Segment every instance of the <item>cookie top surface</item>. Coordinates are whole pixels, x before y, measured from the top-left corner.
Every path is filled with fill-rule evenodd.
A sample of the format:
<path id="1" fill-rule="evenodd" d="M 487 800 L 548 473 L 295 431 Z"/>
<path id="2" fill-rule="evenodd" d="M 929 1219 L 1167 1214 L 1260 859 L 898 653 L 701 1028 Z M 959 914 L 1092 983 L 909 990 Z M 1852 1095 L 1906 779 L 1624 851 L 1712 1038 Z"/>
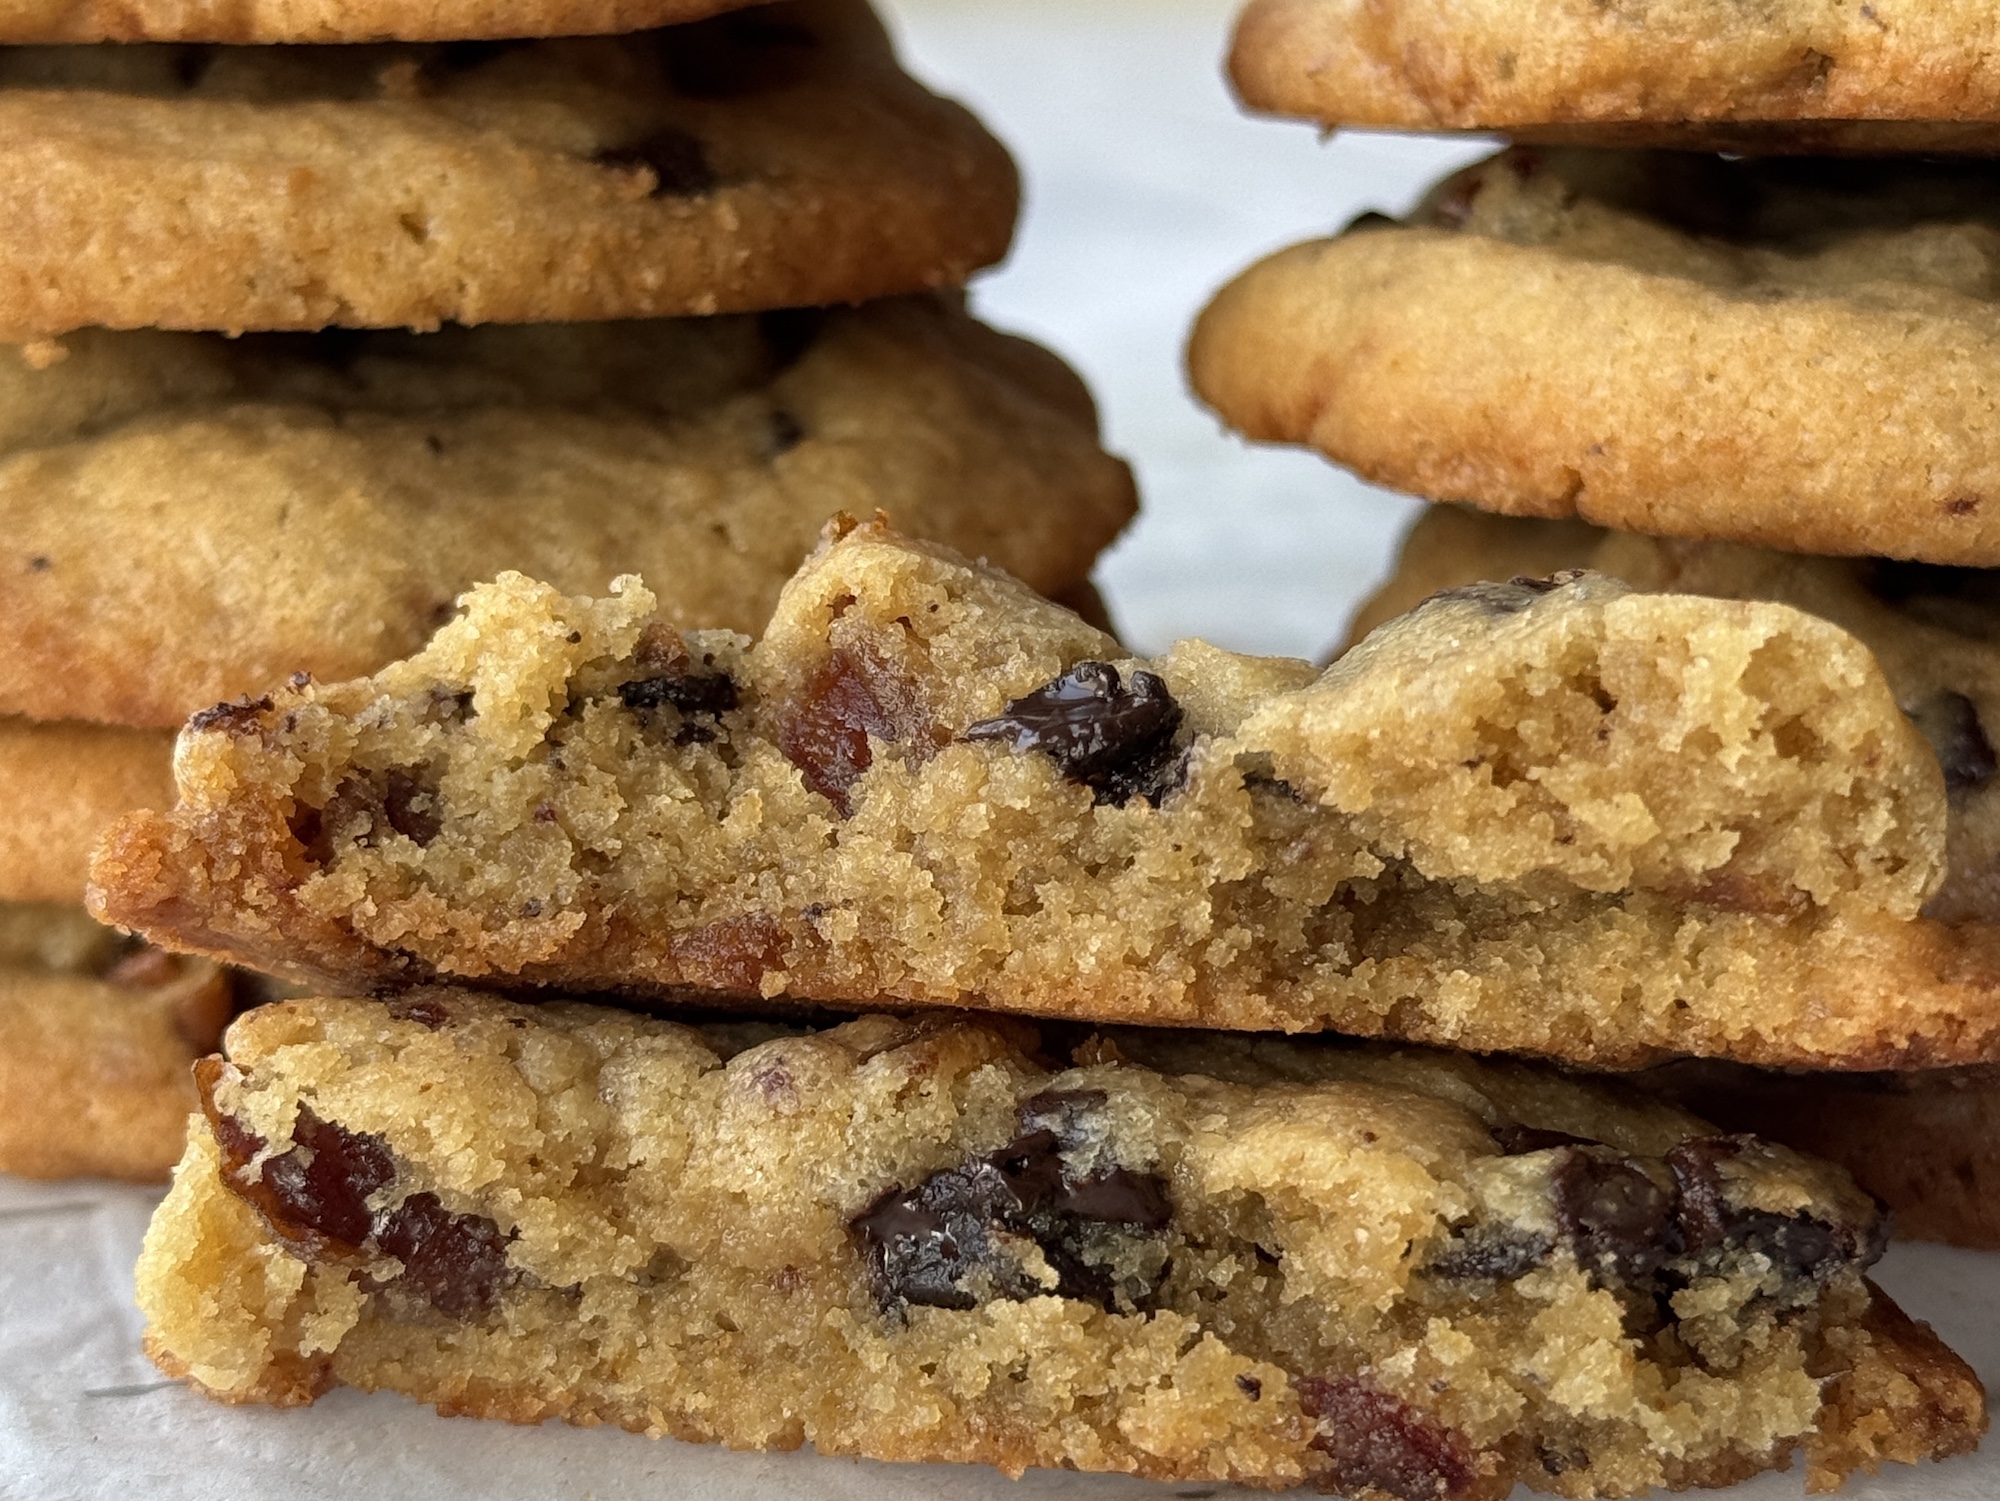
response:
<path id="1" fill-rule="evenodd" d="M 2000 19 L 1983 0 L 1871 0 L 1867 5 L 1797 0 L 1745 5 L 1736 0 L 1654 0 L 1619 6 L 1576 0 L 1253 0 L 1239 22 L 1230 58 L 1230 73 L 1243 100 L 1255 108 L 1343 125 L 1425 130 L 1498 130 L 1525 137 L 1547 127 L 1588 140 L 1600 128 L 1722 150 L 1728 144 L 1784 150 L 1845 138 L 1861 149 L 1991 149 L 2000 115 Z"/>
<path id="2" fill-rule="evenodd" d="M 1689 155 L 1516 148 L 1445 180 L 1402 225 L 1371 215 L 1341 236 L 1281 251 L 1224 288 L 1200 319 L 1188 355 L 1196 390 L 1249 437 L 1307 443 L 1377 483 L 1508 513 L 1579 518 L 1642 533 L 1737 540 L 1804 552 L 1889 556 L 1982 567 L 2000 556 L 2000 310 L 1991 291 L 2000 240 L 1991 165 L 1807 160 L 1736 161 Z"/>
<path id="3" fill-rule="evenodd" d="M 418 5 L 405 0 L 11 0 L 0 8 L 0 45 L 97 43 L 182 42 L 238 44 L 357 43 L 394 40 L 433 41 L 611 34 L 697 20 L 739 7 L 748 0 L 428 0 Z"/>
<path id="4" fill-rule="evenodd" d="M 72 722 L 44 723 L 0 715 L 0 902 L 68 903 L 81 911 L 91 851 L 99 834 L 119 816 L 134 809 L 172 805 L 172 736 L 167 732 Z"/>
<path id="5" fill-rule="evenodd" d="M 20 340 L 87 326 L 238 330 L 611 319 L 825 304 L 954 284 L 1006 252 L 1019 189 L 1009 157 L 964 109 L 931 95 L 899 70 L 885 33 L 861 0 L 797 0 L 627 37 L 326 48 L 238 48 L 155 45 L 7 49 L 0 56 L 0 209 L 15 227 L 0 254 L 0 332 Z"/>
<path id="6" fill-rule="evenodd" d="M 1622 579 L 1636 588 L 1782 602 L 1834 622 L 1866 644 L 1881 666 L 1901 709 L 1928 740 L 1941 765 L 1949 803 L 1948 878 L 1926 903 L 1926 913 L 1948 922 L 2000 923 L 2000 706 L 2000 572 L 1861 558 L 1824 558 L 1724 543 L 1652 538 L 1569 522 L 1497 516 L 1459 507 L 1436 507 L 1421 517 L 1404 544 L 1395 572 L 1361 611 L 1351 632 L 1355 640 L 1436 592 L 1498 577 L 1586 567 Z"/>
<path id="7" fill-rule="evenodd" d="M 15 647 L 0 664 L 0 712 L 171 728 L 197 709 L 302 672 L 335 679 L 370 671 L 419 647 L 462 590 L 507 568 L 529 569 L 584 592 L 636 567 L 655 583 L 665 614 L 683 624 L 757 630 L 830 514 L 885 510 L 907 529 L 992 558 L 1049 592 L 1075 588 L 1136 508 L 1129 472 L 1097 446 L 1094 409 L 1080 381 L 1051 353 L 980 325 L 942 293 L 827 312 L 599 324 L 246 336 L 89 331 L 65 339 L 66 357 L 42 368 L 0 349 L 0 630 Z"/>
<path id="8" fill-rule="evenodd" d="M 477 592 L 423 654 L 354 684 L 298 684 L 196 716 L 176 749 L 177 807 L 115 825 L 92 866 L 94 910 L 167 943 L 355 991 L 450 975 L 553 989 L 869 1004 L 964 1004 L 1087 1020 L 1364 1033 L 1621 1067 L 1673 1052 L 1844 1068 L 1937 1065 L 1978 1056 L 2000 1037 L 2000 929 L 1950 929 L 1918 915 L 1944 878 L 1948 800 L 1938 761 L 1859 640 L 1786 605 L 1637 592 L 1599 575 L 1452 594 L 1392 623 L 1322 674 L 1301 661 L 1239 657 L 1193 641 L 1146 662 L 1004 576 L 868 525 L 835 536 L 792 580 L 761 640 L 665 628 L 641 586 L 583 601 L 513 575 Z"/>
<path id="9" fill-rule="evenodd" d="M 316 999 L 260 1009 L 200 1071 L 206 1121 L 148 1238 L 138 1277 L 154 1359 L 226 1399 L 299 1402 L 343 1381 L 524 1422 L 552 1413 L 752 1447 L 810 1441 L 824 1452 L 1296 1484 L 1400 1501 L 1496 1501 L 1522 1479 L 1593 1488 L 1725 1478 L 1802 1447 L 1822 1484 L 1868 1458 L 1941 1456 L 1969 1445 L 1983 1410 L 1964 1364 L 1889 1313 L 1860 1277 L 1881 1248 L 1881 1215 L 1834 1170 L 1750 1137 L 1721 1138 L 1692 1117 L 1524 1068 L 1361 1047 L 1103 1032 L 1077 1046 L 964 1014 L 859 1020 L 825 1030 L 701 1028 L 568 1002 L 527 1008 L 462 991 L 428 989 L 384 1002 Z M 1902 1367 L 1888 1439 L 1859 1439 L 1839 1393 Z M 1696 1377 L 1716 1399 L 1689 1413 L 1683 1385 Z M 1547 1457 L 1580 1420 L 1592 1442 Z M 1635 1317 L 1667 1337 L 1631 1339 Z M 1662 1444 L 1658 1414 L 1681 1415 Z"/>

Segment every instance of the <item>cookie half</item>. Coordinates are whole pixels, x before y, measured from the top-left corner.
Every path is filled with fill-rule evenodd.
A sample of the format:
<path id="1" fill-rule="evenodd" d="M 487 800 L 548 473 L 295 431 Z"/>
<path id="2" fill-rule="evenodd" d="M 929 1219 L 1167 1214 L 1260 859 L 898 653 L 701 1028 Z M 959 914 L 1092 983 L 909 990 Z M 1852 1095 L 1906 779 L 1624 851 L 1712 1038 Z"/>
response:
<path id="1" fill-rule="evenodd" d="M 0 640 L 0 714 L 173 727 L 195 710 L 303 672 L 334 679 L 367 672 L 418 648 L 469 584 L 517 568 L 590 592 L 635 569 L 654 581 L 667 616 L 683 624 L 757 630 L 830 514 L 888 512 L 903 527 L 1011 568 L 1042 590 L 1074 592 L 1137 506 L 1128 469 L 1098 448 L 1094 408 L 1079 379 L 1048 351 L 982 327 L 941 296 L 829 312 L 605 324 L 263 336 L 88 332 L 65 340 L 66 358 L 39 371 L 17 357 L 0 358 Z"/>
<path id="2" fill-rule="evenodd" d="M 900 71 L 885 34 L 862 0 L 798 0 L 628 37 L 376 47 L 224 48 L 157 45 L 9 49 L 0 53 L 0 212 L 11 227 L 0 253 L 0 332 L 21 340 L 88 326 L 230 330 L 648 318 L 842 302 L 959 283 L 1006 252 L 1017 204 L 1017 177 L 1005 152 L 964 109 L 930 94 Z"/>
<path id="3" fill-rule="evenodd" d="M 1415 607 L 1435 592 L 1518 575 L 1543 576 L 1582 567 L 1616 577 L 1639 589 L 1780 602 L 1831 620 L 1865 644 L 1879 663 L 1903 711 L 1931 744 L 1943 773 L 1950 811 L 1947 879 L 1926 904 L 1926 913 L 1946 922 L 2000 922 L 2000 760 L 1993 737 L 2000 736 L 2000 572 L 1874 559 L 1822 558 L 1723 543 L 1651 538 L 1569 522 L 1506 517 L 1442 505 L 1422 515 L 1406 539 L 1394 574 L 1358 613 L 1351 640 Z"/>
<path id="4" fill-rule="evenodd" d="M 748 0 L 430 0 L 418 6 L 403 0 L 59 0 L 11 0 L 0 8 L 0 44 L 179 42 L 241 44 L 332 43 L 346 44 L 398 40 L 439 41 L 611 34 L 697 20 L 739 7 Z"/>
<path id="5" fill-rule="evenodd" d="M 1254 439 L 1307 443 L 1375 483 L 1513 514 L 1573 517 L 1647 534 L 1729 539 L 1804 552 L 1877 555 L 1976 566 L 2000 564 L 2000 316 L 1991 281 L 2000 246 L 1991 164 L 1732 161 L 1716 157 L 1517 148 L 1446 180 L 1405 224 L 1371 216 L 1341 236 L 1281 251 L 1225 287 L 1198 321 L 1188 356 L 1196 391 L 1231 425 Z"/>
<path id="6" fill-rule="evenodd" d="M 980 1006 L 1075 1019 L 1374 1034 L 1622 1067 L 1677 1052 L 1809 1066 L 1886 1068 L 1972 1061 L 2000 1043 L 2000 928 L 1951 928 L 1918 916 L 1944 879 L 1948 797 L 1936 758 L 1859 640 L 1784 605 L 1635 592 L 1603 576 L 1460 590 L 1404 617 L 1326 670 L 1189 643 L 1147 662 L 999 573 L 868 525 L 839 535 L 794 578 L 761 640 L 671 628 L 636 579 L 587 601 L 513 575 L 475 590 L 427 650 L 369 680 L 289 686 L 197 716 L 178 742 L 176 808 L 127 818 L 99 846 L 91 898 L 101 916 L 169 945 L 356 991 L 450 976 L 576 992 Z"/>
<path id="7" fill-rule="evenodd" d="M 1939 1458 L 1972 1448 L 1986 1418 L 1970 1369 L 1863 1278 L 1883 1242 L 1880 1212 L 1835 1169 L 1655 1104 L 1630 1103 L 1548 1073 L 1451 1057 L 1286 1042 L 1112 1034 L 1039 1053 L 1033 1030 L 966 1017 L 865 1018 L 816 1034 L 742 1025 L 704 1030 L 572 1003 L 527 1008 L 463 991 L 427 990 L 392 1001 L 309 999 L 251 1012 L 201 1074 L 206 1117 L 148 1234 L 137 1277 L 154 1361 L 226 1401 L 298 1405 L 337 1385 L 397 1390 L 454 1412 L 532 1423 L 551 1417 L 750 1448 L 1095 1470 L 1432 1501 L 1492 1501 L 1522 1482 L 1594 1495 L 1731 1481 L 1802 1452 L 1816 1487 L 1883 1460 Z"/>
<path id="8" fill-rule="evenodd" d="M 164 1180 L 184 1147 L 188 1114 L 198 1104 L 191 1071 L 195 1059 L 214 1051 L 234 1003 L 228 981 L 213 965 L 172 956 L 101 927 L 78 908 L 0 902 L 0 1171 L 38 1178 L 102 1176 L 141 1181 Z"/>
<path id="9" fill-rule="evenodd" d="M 1847 141 L 1867 150 L 1992 149 L 2000 136 L 2000 18 L 1981 0 L 1882 0 L 1832 6 L 1817 0 L 1655 0 L 1624 6 L 1576 0 L 1251 0 L 1237 27 L 1228 66 L 1239 95 L 1254 108 L 1342 125 L 1414 130 L 1495 130 L 1527 140 L 1553 132 L 1602 143 L 1604 134 L 1713 148 L 1794 149 Z"/>
<path id="10" fill-rule="evenodd" d="M 0 716 L 0 902 L 61 903 L 80 908 L 84 898 L 90 854 L 99 835 L 120 816 L 135 809 L 170 807 L 174 798 L 171 733 L 75 722 L 47 723 Z"/>

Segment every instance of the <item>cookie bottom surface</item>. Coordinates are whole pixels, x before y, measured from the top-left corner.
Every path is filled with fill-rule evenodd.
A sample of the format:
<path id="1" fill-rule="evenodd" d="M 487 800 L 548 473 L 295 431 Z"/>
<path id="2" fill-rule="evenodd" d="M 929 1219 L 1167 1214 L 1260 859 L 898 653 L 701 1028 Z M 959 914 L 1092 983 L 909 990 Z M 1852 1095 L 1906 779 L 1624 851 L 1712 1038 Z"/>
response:
<path id="1" fill-rule="evenodd" d="M 1051 1059 L 1030 1031 L 976 1018 L 862 1019 L 819 1033 L 745 1025 L 698 1029 L 567 1002 L 526 1008 L 462 992 L 427 989 L 392 1002 L 304 1000 L 252 1012 L 201 1077 L 207 1116 L 149 1233 L 138 1276 L 154 1360 L 224 1400 L 297 1405 L 338 1384 L 401 1391 L 448 1412 L 535 1423 L 551 1416 L 739 1447 L 1086 1469 L 1432 1500 L 1502 1496 L 1518 1481 L 1575 1496 L 1734 1480 L 1803 1452 L 1816 1485 L 1875 1463 L 1958 1453 L 1984 1427 L 1983 1398 L 1969 1370 L 1860 1277 L 1879 1245 L 1874 1209 L 1833 1171 L 1654 1104 L 1626 1102 L 1541 1071 L 1439 1055 L 1255 1039 L 1104 1034 Z M 1640 1209 L 1605 1239 L 1583 1205 L 1603 1192 Z"/>

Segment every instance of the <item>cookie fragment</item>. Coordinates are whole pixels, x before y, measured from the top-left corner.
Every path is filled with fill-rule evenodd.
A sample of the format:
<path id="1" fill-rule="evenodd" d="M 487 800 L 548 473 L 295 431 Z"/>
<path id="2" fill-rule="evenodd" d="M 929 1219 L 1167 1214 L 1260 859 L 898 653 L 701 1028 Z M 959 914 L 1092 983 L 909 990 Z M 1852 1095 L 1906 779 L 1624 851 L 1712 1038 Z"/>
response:
<path id="1" fill-rule="evenodd" d="M 814 1444 L 821 1452 L 1327 1488 L 1420 1501 L 1496 1501 L 1521 1480 L 1593 1491 L 1721 1482 L 1805 1451 L 1824 1480 L 1886 1458 L 1944 1457 L 1972 1446 L 1985 1415 L 1971 1372 L 1865 1282 L 1880 1215 L 1836 1170 L 1749 1138 L 1718 1139 L 1696 1118 L 1539 1071 L 1441 1054 L 1194 1033 L 1099 1033 L 1067 1063 L 1022 1028 L 966 1015 L 859 1019 L 830 1029 L 698 1027 L 563 1001 L 528 1008 L 468 991 L 422 990 L 402 1003 L 317 999 L 264 1007 L 240 1020 L 203 1079 L 208 1116 L 148 1234 L 137 1281 L 151 1355 L 223 1400 L 299 1403 L 339 1384 L 392 1389 L 461 1413 L 534 1422 L 550 1415 L 750 1448 Z M 1564 1239 L 1510 1278 L 1473 1283 L 1437 1273 L 1440 1245 L 1555 1215 L 1564 1155 L 1584 1150 L 1662 1183 L 1691 1154 L 1711 1162 L 1703 1212 L 1732 1225 L 1763 1215 L 1842 1228 L 1836 1254 L 1807 1274 L 1738 1238 L 1692 1248 L 1670 1225 L 1633 1243 L 1671 1298 L 1605 1285 Z M 1497 1138 L 1510 1129 L 1590 1141 L 1507 1155 Z M 1671 1451 L 1653 1437 L 1673 1414 Z M 1719 1398 L 1688 1403 L 1684 1382 Z"/>
<path id="2" fill-rule="evenodd" d="M 2000 1029 L 2000 937 L 1920 917 L 1945 878 L 1949 800 L 1936 757 L 1861 642 L 1787 605 L 1636 592 L 1598 574 L 1514 592 L 1505 611 L 1468 596 L 1435 598 L 1318 675 L 1303 662 L 1236 657 L 1196 642 L 1147 663 L 1006 577 L 871 525 L 840 524 L 791 583 L 761 640 L 686 630 L 676 650 L 733 683 L 737 700 L 684 737 L 624 701 L 663 629 L 654 598 L 632 579 L 607 598 L 576 598 L 513 575 L 477 591 L 427 650 L 370 680 L 286 686 L 229 723 L 184 733 L 175 810 L 123 821 L 93 867 L 97 910 L 160 941 L 359 991 L 460 974 L 555 990 L 985 1006 L 1041 1015 L 1389 1035 L 1622 1067 L 1674 1052 L 1846 1069 L 1976 1059 Z M 1132 766 L 1173 746 L 1148 795 L 1103 797 Z M 388 790 L 397 776 L 412 788 L 401 828 Z"/>

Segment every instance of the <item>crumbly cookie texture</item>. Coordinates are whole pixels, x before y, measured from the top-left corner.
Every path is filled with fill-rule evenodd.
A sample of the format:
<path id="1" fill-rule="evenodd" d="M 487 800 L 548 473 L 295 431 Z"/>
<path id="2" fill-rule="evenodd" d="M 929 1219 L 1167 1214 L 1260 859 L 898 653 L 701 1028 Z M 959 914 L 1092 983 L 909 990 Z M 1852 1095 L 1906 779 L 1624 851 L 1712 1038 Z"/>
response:
<path id="1" fill-rule="evenodd" d="M 1005 576 L 868 524 L 839 535 L 794 578 L 762 640 L 666 627 L 636 579 L 606 599 L 569 598 L 515 575 L 475 590 L 426 651 L 365 681 L 295 684 L 195 716 L 177 747 L 178 806 L 114 825 L 92 866 L 99 915 L 166 943 L 354 991 L 448 975 L 577 991 L 955 1004 L 1100 1020 L 1381 1034 L 1620 1066 L 1671 1051 L 1856 1068 L 1959 1062 L 1993 1047 L 2000 1028 L 2000 937 L 1918 918 L 1944 874 L 1945 790 L 1936 759 L 1859 641 L 1787 606 L 1633 592 L 1599 577 L 1469 590 L 1428 604 L 1320 674 L 1301 661 L 1239 657 L 1195 641 L 1147 663 Z"/>
<path id="2" fill-rule="evenodd" d="M 1982 126 L 1986 146 L 2000 136 L 2000 17 L 1982 0 L 1871 0 L 1866 4 L 1827 4 L 1820 0 L 1652 0 L 1617 6 L 1586 0 L 1253 0 L 1239 22 L 1230 57 L 1230 76 L 1251 107 L 1338 124 L 1408 129 L 1500 130 L 1521 136 L 1554 125 L 1580 134 L 1650 126 L 1663 137 L 1707 142 L 1706 127 L 1734 126 L 1737 143 L 1784 149 L 1796 125 L 1844 127 L 1897 149 L 1959 139 Z"/>
<path id="3" fill-rule="evenodd" d="M 1081 381 L 1052 353 L 978 324 L 947 294 L 832 311 L 600 324 L 250 336 L 91 331 L 64 339 L 67 357 L 40 370 L 0 352 L 0 640 L 0 712 L 174 728 L 197 709 L 304 671 L 329 679 L 359 675 L 419 649 L 466 587 L 513 567 L 575 592 L 602 592 L 618 574 L 639 570 L 657 592 L 663 616 L 679 625 L 758 629 L 830 514 L 886 509 L 904 529 L 988 558 L 1048 592 L 1074 591 L 1137 506 L 1129 470 L 1098 447 L 1095 409 Z"/>
<path id="4" fill-rule="evenodd" d="M 1406 539 L 1394 574 L 1361 609 L 1349 634 L 1352 642 L 1436 592 L 1485 580 L 1584 568 L 1606 573 L 1640 589 L 1778 602 L 1815 613 L 1849 631 L 1874 653 L 1903 711 L 1931 744 L 1943 772 L 1949 808 L 1947 881 L 1926 903 L 1926 914 L 1948 922 L 2000 922 L 2000 761 L 1994 743 L 2000 720 L 2000 572 L 1873 559 L 1823 558 L 1724 543 L 1652 538 L 1570 522 L 1503 517 L 1455 506 L 1439 506 L 1422 515 Z"/>
<path id="5" fill-rule="evenodd" d="M 166 954 L 101 927 L 78 907 L 0 901 L 0 1171 L 38 1178 L 102 1176 L 141 1181 L 164 1180 L 184 1149 L 189 1111 L 198 1104 L 190 1071 L 195 1060 L 214 1051 L 234 1003 L 229 982 L 213 965 Z"/>
<path id="6" fill-rule="evenodd" d="M 22 341 L 85 326 L 241 330 L 610 319 L 806 306 L 954 285 L 1007 250 L 1019 192 L 1011 160 L 970 114 L 905 77 L 865 0 L 795 0 L 627 37 L 328 48 L 125 46 L 8 49 L 0 54 L 0 212 L 11 227 L 0 253 L 0 333 Z"/>
<path id="7" fill-rule="evenodd" d="M 1987 1065 L 1956 1069 L 1864 1074 L 1782 1073 L 1704 1059 L 1668 1064 L 1636 1076 L 1635 1082 L 1735 1131 L 1751 1131 L 1830 1160 L 1850 1171 L 1859 1185 L 1889 1208 L 1898 1238 L 1937 1241 L 1977 1249 L 2000 1250 L 2000 1069 Z"/>
<path id="8" fill-rule="evenodd" d="M 171 807 L 173 801 L 172 736 L 168 732 L 73 722 L 48 724 L 12 717 L 0 717 L 0 902 L 56 903 L 80 908 L 84 900 L 91 850 L 104 829 L 120 816 L 135 809 Z"/>
<path id="9" fill-rule="evenodd" d="M 1974 566 L 2000 565 L 2000 319 L 1991 288 L 2000 230 L 1991 164 L 1742 161 L 1656 153 L 1515 148 L 1449 179 L 1402 225 L 1371 215 L 1341 236 L 1284 250 L 1237 278 L 1201 316 L 1188 355 L 1196 390 L 1228 422 L 1252 438 L 1308 443 L 1369 479 L 1420 495 L 1516 514 L 1579 518 L 1649 534 L 1727 539 L 1806 552 L 1889 556 Z"/>
<path id="10" fill-rule="evenodd" d="M 0 44 L 183 42 L 250 44 L 375 42 L 388 40 L 439 41 L 622 33 L 699 19 L 736 8 L 747 0 L 429 0 L 418 6 L 403 0 L 11 0 L 0 7 Z"/>
<path id="11" fill-rule="evenodd" d="M 866 1018 L 811 1035 L 744 1026 L 704 1029 L 568 1002 L 532 1007 L 436 988 L 390 1000 L 306 1000 L 249 1012 L 201 1073 L 206 1114 L 147 1237 L 137 1276 L 153 1359 L 225 1400 L 299 1404 L 336 1384 L 400 1390 L 447 1411 L 530 1422 L 554 1417 L 737 1446 L 1129 1472 L 1161 1478 L 1316 1484 L 1370 1501 L 1502 1497 L 1519 1481 L 1574 1496 L 1726 1482 L 1804 1453 L 1812 1482 L 1826 1488 L 1855 1468 L 1966 1450 L 1984 1426 L 1983 1394 L 1968 1368 L 1862 1279 L 1884 1232 L 1877 1210 L 1835 1168 L 1520 1065 L 1269 1039 L 1100 1035 L 1052 1060 L 1028 1029 L 966 1017 Z"/>

